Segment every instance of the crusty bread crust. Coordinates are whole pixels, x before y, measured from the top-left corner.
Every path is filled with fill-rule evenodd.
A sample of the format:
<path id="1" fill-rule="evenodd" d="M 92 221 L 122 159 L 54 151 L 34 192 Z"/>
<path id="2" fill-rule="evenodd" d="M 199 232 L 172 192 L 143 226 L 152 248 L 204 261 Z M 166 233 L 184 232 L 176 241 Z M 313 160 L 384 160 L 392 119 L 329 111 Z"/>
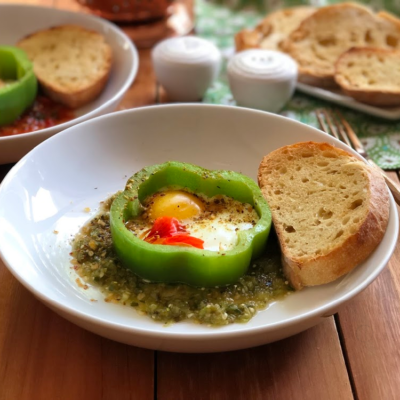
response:
<path id="1" fill-rule="evenodd" d="M 28 56 L 34 64 L 34 70 L 38 80 L 45 94 L 55 101 L 71 108 L 78 108 L 88 103 L 97 97 L 106 85 L 111 70 L 112 60 L 112 50 L 100 33 L 74 25 L 63 25 L 33 33 L 20 41 L 17 45 L 27 52 Z"/>
<path id="2" fill-rule="evenodd" d="M 395 65 L 400 65 L 400 51 L 375 48 L 352 48 L 341 55 L 335 65 L 335 80 L 344 92 L 358 101 L 376 106 L 396 106 L 400 105 L 400 75 Z M 363 71 L 354 70 L 355 67 Z"/>
<path id="3" fill-rule="evenodd" d="M 237 52 L 255 48 L 260 48 L 260 43 L 262 39 L 262 34 L 257 29 L 253 30 L 247 29 L 243 29 L 236 34 L 234 38 L 235 42 L 235 48 Z"/>
<path id="4" fill-rule="evenodd" d="M 382 240 L 389 220 L 389 197 L 386 185 L 380 172 L 342 150 L 325 143 L 305 142 L 281 148 L 264 157 L 259 167 L 258 176 L 259 184 L 265 198 L 270 205 L 274 224 L 281 247 L 284 272 L 293 287 L 298 290 L 306 286 L 313 286 L 331 282 L 349 272 L 370 255 Z M 340 160 L 339 167 L 341 163 L 345 169 L 350 164 L 354 171 L 358 171 L 363 181 L 366 191 L 365 203 L 360 210 L 362 217 L 350 227 L 354 232 L 350 230 L 344 232 L 342 241 L 340 237 L 332 241 L 333 245 L 325 246 L 322 242 L 320 254 L 297 256 L 286 242 L 290 235 L 284 225 L 278 211 L 277 198 L 270 188 L 282 188 L 280 179 L 275 169 L 284 165 L 290 171 L 290 164 L 300 157 L 305 151 L 308 157 L 313 157 L 317 160 L 320 154 L 327 152 Z M 311 214 L 319 212 L 314 208 L 322 205 L 314 206 L 310 196 L 305 189 L 303 197 L 298 199 L 301 205 L 308 207 Z M 290 195 L 282 189 L 281 204 L 290 200 Z M 291 187 L 299 183 L 299 175 L 290 180 Z M 293 205 L 291 218 L 295 221 L 299 216 Z M 330 176 L 334 181 L 334 174 L 328 174 L 325 181 L 329 184 Z M 315 175 L 321 174 L 319 170 L 315 161 Z M 308 233 L 301 231 L 298 235 L 306 237 Z M 341 211 L 345 213 L 347 209 L 344 205 Z M 301 224 L 297 226 L 294 222 L 294 229 L 298 229 Z M 334 213 L 331 218 L 340 218 Z M 327 196 L 327 207 L 330 200 Z M 298 244 L 305 247 L 305 243 Z"/>
<path id="5" fill-rule="evenodd" d="M 290 32 L 297 28 L 301 21 L 306 18 L 314 12 L 316 8 L 309 6 L 299 6 L 279 10 L 269 14 L 256 26 L 254 30 L 246 29 L 239 32 L 235 35 L 235 43 L 236 51 L 241 51 L 253 48 L 259 48 L 275 50 L 280 50 L 281 43 L 284 41 Z"/>
<path id="6" fill-rule="evenodd" d="M 353 3 L 342 3 L 321 8 L 304 20 L 296 30 L 292 32 L 282 45 L 283 50 L 293 57 L 299 65 L 299 81 L 309 84 L 323 87 L 336 85 L 334 78 L 334 64 L 342 53 L 354 47 L 400 48 L 400 22 L 396 17 L 384 12 L 375 15 L 368 7 Z"/>

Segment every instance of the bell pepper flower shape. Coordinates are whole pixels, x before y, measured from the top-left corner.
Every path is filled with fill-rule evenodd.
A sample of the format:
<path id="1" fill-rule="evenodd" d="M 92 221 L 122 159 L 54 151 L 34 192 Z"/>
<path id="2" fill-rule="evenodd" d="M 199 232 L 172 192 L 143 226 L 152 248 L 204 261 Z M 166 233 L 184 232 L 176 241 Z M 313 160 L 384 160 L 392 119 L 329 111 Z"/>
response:
<path id="1" fill-rule="evenodd" d="M 24 51 L 18 48 L 10 46 L 0 46 L 0 80 L 5 81 L 6 85 L 0 85 L 0 126 L 10 124 L 22 114 L 35 100 L 37 92 L 37 80 L 33 71 L 33 66 Z"/>
<path id="2" fill-rule="evenodd" d="M 264 251 L 271 225 L 271 215 L 270 210 L 257 184 L 251 179 L 241 174 L 230 171 L 211 171 L 194 165 L 177 162 L 169 162 L 142 169 L 128 180 L 125 190 L 114 199 L 110 212 L 111 233 L 115 250 L 121 262 L 139 276 L 150 281 L 170 283 L 178 282 L 200 287 L 211 287 L 236 283 L 241 276 L 245 274 L 252 259 L 259 257 Z M 178 187 L 189 192 L 203 195 L 209 198 L 219 195 L 225 195 L 243 203 L 248 203 L 254 208 L 259 217 L 255 225 L 247 230 L 238 231 L 236 246 L 225 251 L 202 250 L 202 241 L 191 237 L 178 220 L 159 218 L 144 239 L 137 236 L 126 227 L 126 221 L 139 217 L 143 210 L 143 202 L 150 196 L 169 187 Z"/>

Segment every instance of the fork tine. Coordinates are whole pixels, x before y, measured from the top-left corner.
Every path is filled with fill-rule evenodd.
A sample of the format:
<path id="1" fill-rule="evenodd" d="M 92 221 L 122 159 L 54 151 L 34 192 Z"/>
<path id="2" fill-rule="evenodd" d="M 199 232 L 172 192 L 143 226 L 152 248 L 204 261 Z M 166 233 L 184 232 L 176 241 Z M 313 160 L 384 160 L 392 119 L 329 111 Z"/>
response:
<path id="1" fill-rule="evenodd" d="M 339 140 L 340 140 L 336 129 L 332 124 L 330 119 L 329 116 L 324 109 L 319 109 L 317 110 L 316 111 L 316 116 L 319 123 L 321 129 L 325 132 L 329 134 L 331 134 Z"/>
<path id="2" fill-rule="evenodd" d="M 326 125 L 325 121 L 322 116 L 323 115 L 321 110 L 318 109 L 315 111 L 317 119 L 321 129 L 322 130 L 327 133 L 329 134 L 329 130 L 327 125 Z"/>
<path id="3" fill-rule="evenodd" d="M 336 123 L 336 125 L 332 123 L 332 118 L 330 114 L 326 109 L 322 110 L 324 116 L 326 120 L 333 135 L 336 139 L 340 140 L 340 138 L 338 132 L 340 128 L 340 126 L 338 130 L 337 125 Z"/>
<path id="4" fill-rule="evenodd" d="M 345 142 L 349 147 L 352 147 L 352 144 L 347 135 L 346 131 L 338 120 L 337 116 L 332 112 L 325 110 L 326 117 L 330 126 L 334 126 L 336 129 L 337 135 L 335 135 L 336 138 L 340 140 Z"/>
<path id="5" fill-rule="evenodd" d="M 352 144 L 355 150 L 364 157 L 366 156 L 366 152 L 363 145 L 362 144 L 354 131 L 350 125 L 344 118 L 342 114 L 338 111 L 337 110 L 337 115 L 341 123 L 344 127 L 348 137 Z"/>

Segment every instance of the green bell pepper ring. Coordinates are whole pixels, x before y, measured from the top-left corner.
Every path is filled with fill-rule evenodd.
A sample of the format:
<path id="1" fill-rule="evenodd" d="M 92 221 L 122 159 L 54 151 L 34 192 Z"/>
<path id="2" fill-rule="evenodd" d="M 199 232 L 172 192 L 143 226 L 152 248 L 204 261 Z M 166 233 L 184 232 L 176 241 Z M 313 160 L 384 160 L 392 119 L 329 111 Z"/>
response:
<path id="1" fill-rule="evenodd" d="M 261 255 L 264 250 L 271 226 L 271 215 L 269 207 L 255 182 L 246 176 L 230 171 L 210 171 L 194 165 L 175 162 L 169 162 L 142 169 L 128 180 L 125 190 L 113 200 L 110 212 L 111 233 L 115 250 L 121 262 L 142 278 L 152 281 L 171 283 L 178 282 L 200 287 L 211 287 L 235 283 L 247 270 L 252 259 Z M 172 187 L 204 195 L 210 198 L 217 195 L 225 195 L 241 202 L 250 204 L 257 212 L 259 219 L 253 228 L 239 232 L 236 246 L 230 250 L 219 252 L 188 247 L 172 246 L 147 243 L 136 236 L 124 226 L 127 221 L 140 215 L 143 209 L 142 204 L 147 197 L 163 189 Z"/>
<path id="2" fill-rule="evenodd" d="M 18 48 L 10 46 L 0 46 L 0 79 L 6 81 L 12 82 L 0 87 L 0 126 L 10 124 L 22 114 L 35 100 L 37 92 L 37 80 L 33 71 L 33 66 L 24 51 Z"/>

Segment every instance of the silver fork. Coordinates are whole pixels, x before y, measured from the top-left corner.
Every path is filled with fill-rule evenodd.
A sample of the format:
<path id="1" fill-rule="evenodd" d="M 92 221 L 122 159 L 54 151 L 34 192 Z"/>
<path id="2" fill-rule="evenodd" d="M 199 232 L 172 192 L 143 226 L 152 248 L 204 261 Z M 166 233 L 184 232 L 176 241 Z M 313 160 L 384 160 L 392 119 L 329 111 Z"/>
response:
<path id="1" fill-rule="evenodd" d="M 321 129 L 327 133 L 346 143 L 350 147 L 354 149 L 357 153 L 367 160 L 371 167 L 379 171 L 382 175 L 397 204 L 400 205 L 400 185 L 396 182 L 387 176 L 385 172 L 369 157 L 362 144 L 348 122 L 345 120 L 340 112 L 336 112 L 335 115 L 324 109 L 320 109 L 315 111 Z"/>

